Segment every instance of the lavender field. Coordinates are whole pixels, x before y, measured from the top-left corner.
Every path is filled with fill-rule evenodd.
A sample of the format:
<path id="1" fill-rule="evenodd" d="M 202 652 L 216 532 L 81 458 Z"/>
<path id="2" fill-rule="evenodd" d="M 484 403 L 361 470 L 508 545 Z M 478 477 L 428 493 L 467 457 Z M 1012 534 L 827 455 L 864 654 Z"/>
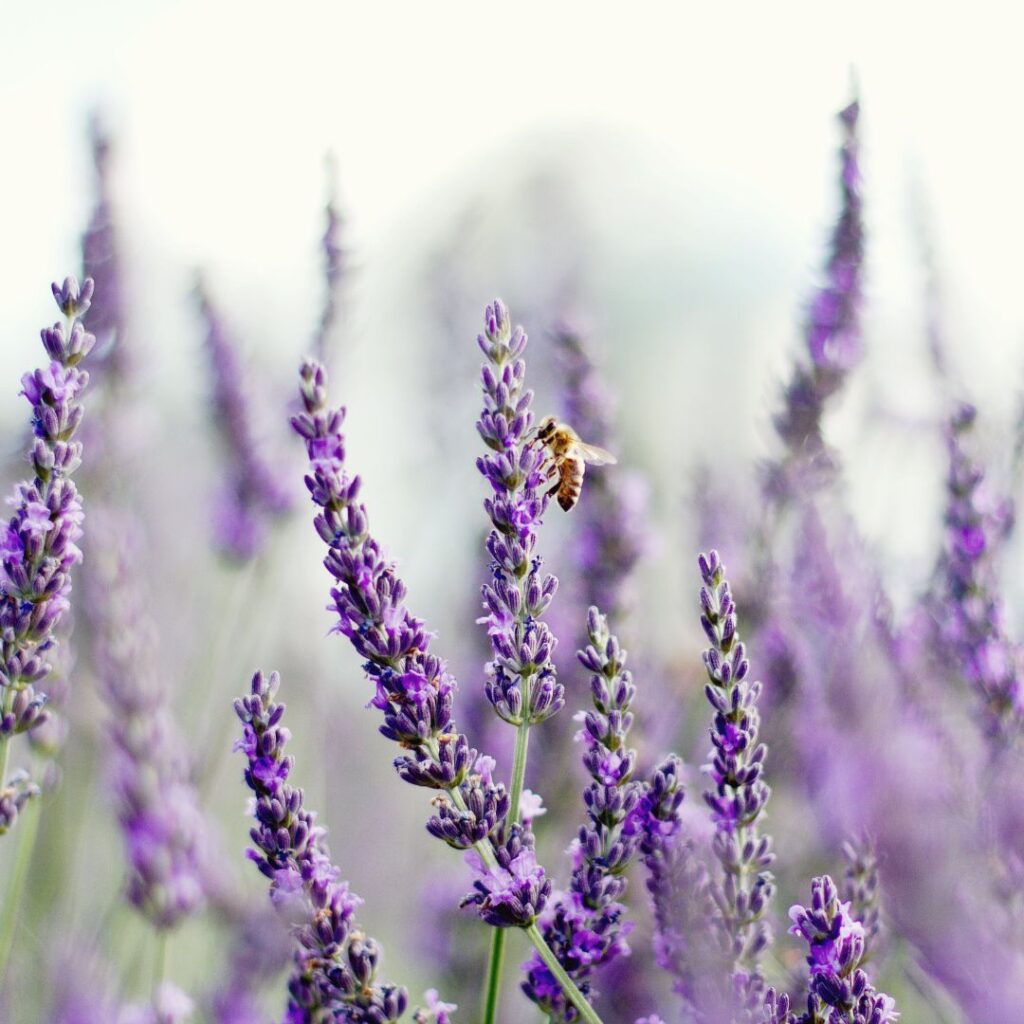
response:
<path id="1" fill-rule="evenodd" d="M 1016 519 L 1024 487 L 1024 324 L 1016 298 L 1024 152 L 1009 129 L 1021 83 L 1009 24 L 977 59 L 958 25 L 869 9 L 855 27 L 813 4 L 796 4 L 801 30 L 760 11 L 733 37 L 732 15 L 666 5 L 635 30 L 578 4 L 507 12 L 313 4 L 299 10 L 187 2 L 14 13 L 0 47 L 10 144 L 0 202 L 0 472 L 9 503 L 0 532 L 0 1018 L 11 1024 L 521 1024 L 1015 1024 L 1024 1018 L 1024 541 Z"/>

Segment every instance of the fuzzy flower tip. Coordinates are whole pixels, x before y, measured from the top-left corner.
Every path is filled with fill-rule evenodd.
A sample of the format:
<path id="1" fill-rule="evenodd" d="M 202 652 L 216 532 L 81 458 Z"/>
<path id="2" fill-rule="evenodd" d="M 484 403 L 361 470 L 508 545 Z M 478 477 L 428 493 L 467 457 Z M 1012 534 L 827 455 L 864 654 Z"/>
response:
<path id="1" fill-rule="evenodd" d="M 557 680 L 552 659 L 556 641 L 542 617 L 549 607 L 559 581 L 552 575 L 543 573 L 543 561 L 534 553 L 538 527 L 548 501 L 543 448 L 530 439 L 533 393 L 525 387 L 526 364 L 522 356 L 528 340 L 521 327 L 512 328 L 509 312 L 499 299 L 485 309 L 485 331 L 476 339 L 487 360 L 480 370 L 484 405 L 476 427 L 489 452 L 477 459 L 477 467 L 493 491 L 483 504 L 492 525 L 486 544 L 491 560 L 491 582 L 482 587 L 484 618 L 494 657 L 487 667 L 486 695 L 500 718 L 511 724 L 540 723 L 564 707 L 564 688 Z"/>
<path id="2" fill-rule="evenodd" d="M 886 1024 L 899 1018 L 892 998 L 875 990 L 861 966 L 865 958 L 866 934 L 864 926 L 854 918 L 849 902 L 840 901 L 838 890 L 829 875 L 813 879 L 811 906 L 794 905 L 788 913 L 792 923 L 790 933 L 804 940 L 810 949 L 807 958 L 810 977 L 810 991 L 807 1020 L 855 1024 Z M 765 1004 L 774 1015 L 770 1020 L 787 1020 L 779 1015 L 779 998 L 772 991 Z"/>
<path id="3" fill-rule="evenodd" d="M 346 637 L 360 657 L 374 693 L 370 703 L 383 717 L 380 733 L 399 744 L 403 751 L 393 763 L 406 782 L 436 791 L 427 831 L 456 849 L 475 852 L 473 890 L 463 902 L 476 906 L 483 919 L 494 926 L 529 926 L 546 903 L 552 885 L 533 857 L 533 837 L 528 824 L 505 826 L 511 800 L 505 786 L 493 779 L 494 760 L 477 752 L 457 729 L 453 713 L 456 682 L 445 662 L 429 651 L 431 637 L 422 621 L 406 609 L 406 587 L 370 530 L 367 510 L 359 500 L 360 478 L 348 473 L 342 424 L 345 410 L 328 406 L 326 369 L 312 359 L 302 366 L 300 390 L 301 412 L 292 419 L 292 426 L 305 443 L 309 464 L 306 483 L 316 510 L 314 528 L 329 550 L 324 563 L 334 581 L 331 608 L 337 616 L 336 631 Z"/>
<path id="4" fill-rule="evenodd" d="M 764 916 L 774 892 L 773 876 L 768 869 L 774 859 L 770 837 L 759 835 L 758 826 L 771 792 L 763 777 L 766 748 L 759 740 L 760 716 L 757 708 L 762 685 L 749 679 L 750 666 L 738 633 L 736 607 L 717 551 L 698 558 L 703 587 L 700 592 L 701 624 L 710 644 L 703 655 L 708 680 L 704 693 L 713 710 L 710 761 L 704 768 L 712 786 L 703 794 L 715 826 L 713 852 L 721 867 L 720 877 L 712 882 L 712 896 L 718 912 L 713 919 L 724 948 L 732 950 L 731 982 L 736 1004 L 733 1011 L 737 1020 L 754 1019 L 764 999 L 764 981 L 759 958 L 771 942 L 771 932 Z"/>
<path id="5" fill-rule="evenodd" d="M 553 900 L 541 921 L 543 935 L 564 968 L 585 994 L 590 994 L 588 978 L 596 968 L 630 952 L 625 940 L 632 926 L 625 919 L 626 907 L 619 901 L 626 888 L 625 871 L 638 850 L 640 836 L 633 824 L 644 786 L 633 780 L 637 753 L 626 745 L 634 716 L 630 708 L 636 691 L 626 666 L 626 655 L 597 608 L 588 610 L 589 647 L 578 652 L 578 660 L 591 674 L 592 708 L 583 718 L 583 763 L 591 780 L 583 796 L 589 818 L 579 831 L 574 844 L 575 864 L 569 891 Z M 527 976 L 522 989 L 554 1021 L 575 1021 L 578 1015 L 537 953 L 524 966 Z"/>
<path id="6" fill-rule="evenodd" d="M 40 332 L 49 365 L 22 376 L 22 393 L 32 407 L 33 438 L 27 455 L 33 476 L 17 485 L 9 502 L 14 511 L 0 535 L 0 742 L 7 743 L 12 736 L 38 728 L 46 719 L 46 696 L 40 686 L 49 674 L 57 626 L 70 605 L 72 567 L 81 560 L 82 505 L 71 476 L 81 462 L 82 445 L 74 437 L 84 415 L 80 398 L 90 378 L 79 365 L 96 343 L 79 319 L 90 307 L 94 285 L 90 278 L 81 285 L 70 276 L 61 284 L 52 284 L 54 298 L 66 320 Z M 8 780 L 0 779 L 0 835 L 12 827 L 22 806 L 37 790 L 22 773 L 17 773 Z"/>
<path id="7" fill-rule="evenodd" d="M 359 931 L 353 918 L 361 900 L 352 894 L 330 857 L 323 828 L 315 824 L 315 815 L 304 807 L 303 791 L 288 784 L 294 761 L 284 751 L 291 734 L 281 723 L 285 707 L 274 700 L 280 684 L 278 675 L 255 674 L 249 695 L 235 701 L 235 710 L 243 726 L 242 737 L 234 746 L 246 756 L 245 782 L 254 794 L 251 858 L 270 883 L 271 901 L 295 914 L 300 923 L 296 927 L 294 961 L 288 984 L 289 1000 L 285 1024 L 315 1024 L 328 1019 L 360 1024 L 384 1024 L 397 1021 L 406 1010 L 407 996 L 403 988 L 374 982 L 381 950 L 375 941 Z"/>

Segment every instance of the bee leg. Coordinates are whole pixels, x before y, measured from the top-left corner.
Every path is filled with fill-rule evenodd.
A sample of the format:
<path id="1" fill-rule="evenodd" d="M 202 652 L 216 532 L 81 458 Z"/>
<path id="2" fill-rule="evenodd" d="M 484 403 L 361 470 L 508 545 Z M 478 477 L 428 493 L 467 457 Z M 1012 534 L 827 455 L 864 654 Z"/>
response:
<path id="1" fill-rule="evenodd" d="M 561 486 L 561 479 L 559 478 L 551 488 L 546 492 L 546 496 L 550 498 L 557 493 Z"/>

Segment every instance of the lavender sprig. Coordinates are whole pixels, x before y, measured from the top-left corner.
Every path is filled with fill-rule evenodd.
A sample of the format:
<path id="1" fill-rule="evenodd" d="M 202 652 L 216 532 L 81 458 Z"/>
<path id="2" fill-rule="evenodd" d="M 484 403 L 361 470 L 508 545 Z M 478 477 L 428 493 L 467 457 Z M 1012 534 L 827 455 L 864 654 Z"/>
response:
<path id="1" fill-rule="evenodd" d="M 243 736 L 234 747 L 246 755 L 245 781 L 255 795 L 253 813 L 256 823 L 250 834 L 254 847 L 248 854 L 270 881 L 270 900 L 293 910 L 300 903 L 302 920 L 295 928 L 296 947 L 293 968 L 288 984 L 289 1000 L 284 1020 L 288 1024 L 316 1024 L 328 1020 L 358 1024 L 382 1024 L 399 1020 L 407 1006 L 407 993 L 403 988 L 374 982 L 380 953 L 378 944 L 358 930 L 353 916 L 362 901 L 349 891 L 327 849 L 324 829 L 315 824 L 315 815 L 304 807 L 304 793 L 287 783 L 294 762 L 284 751 L 291 734 L 281 723 L 285 706 L 274 701 L 280 682 L 277 672 L 265 677 L 259 672 L 253 677 L 250 695 L 235 700 L 235 711 L 243 725 Z"/>
<path id="2" fill-rule="evenodd" d="M 978 693 L 985 732 L 996 745 L 1004 745 L 1018 735 L 1024 715 L 1024 702 L 1018 651 L 1006 636 L 1003 610 L 995 585 L 991 551 L 994 541 L 994 525 L 979 502 L 979 490 L 985 470 L 970 456 L 964 439 L 975 422 L 976 411 L 972 405 L 962 404 L 951 417 L 946 433 L 949 462 L 947 483 L 946 540 L 942 561 L 943 593 L 938 613 L 942 640 L 952 653 L 964 678 Z"/>
<path id="3" fill-rule="evenodd" d="M 768 870 L 774 858 L 769 837 L 759 835 L 758 825 L 771 792 L 762 775 L 767 747 L 758 740 L 760 683 L 749 681 L 749 663 L 738 633 L 736 610 L 717 551 L 700 556 L 702 625 L 711 645 L 702 655 L 709 679 L 704 692 L 713 710 L 711 762 L 704 767 L 714 787 L 704 793 L 715 828 L 713 851 L 722 868 L 720 876 L 711 880 L 710 893 L 717 910 L 712 922 L 728 955 L 734 1021 L 756 1020 L 764 1000 L 764 979 L 760 965 L 760 957 L 771 941 L 771 929 L 763 917 L 774 892 L 773 876 Z"/>
<path id="4" fill-rule="evenodd" d="M 257 441 L 251 406 L 238 349 L 219 311 L 200 281 L 197 293 L 201 313 L 206 323 L 206 346 L 210 361 L 214 418 L 226 450 L 222 487 L 214 524 L 217 543 L 228 556 L 240 562 L 254 558 L 263 545 L 270 521 L 285 515 L 292 509 L 292 497 L 281 481 L 281 477 L 267 461 L 265 450 Z"/>
<path id="5" fill-rule="evenodd" d="M 343 222 L 336 198 L 336 173 L 333 159 L 328 159 L 329 193 L 324 212 L 326 221 L 321 247 L 325 290 L 321 316 L 314 335 L 312 350 L 314 358 L 323 363 L 328 364 L 328 351 L 330 339 L 340 313 L 347 267 L 345 250 L 341 243 Z"/>
<path id="6" fill-rule="evenodd" d="M 573 847 L 575 865 L 569 889 L 550 904 L 541 922 L 542 934 L 565 969 L 590 999 L 589 977 L 595 969 L 630 951 L 625 939 L 631 929 L 621 897 L 626 887 L 625 873 L 637 850 L 640 838 L 636 829 L 628 827 L 644 788 L 633 779 L 637 753 L 626 745 L 633 717 L 630 707 L 636 691 L 626 664 L 626 654 L 608 628 L 607 619 L 593 606 L 588 613 L 589 646 L 577 654 L 580 663 L 591 672 L 592 709 L 582 716 L 583 763 L 592 780 L 583 794 L 589 820 L 581 827 Z M 574 1022 L 579 1017 L 543 961 L 536 954 L 523 966 L 528 975 L 522 989 L 554 1021 Z"/>
<path id="7" fill-rule="evenodd" d="M 112 515 L 97 521 L 93 571 L 87 582 L 96 633 L 94 649 L 100 688 L 109 716 L 107 758 L 116 811 L 123 835 L 127 864 L 126 898 L 157 929 L 170 929 L 201 909 L 205 902 L 203 851 L 205 829 L 192 781 L 188 754 L 170 711 L 168 689 L 159 676 L 155 655 L 155 626 L 148 616 L 133 571 L 142 553 L 126 521 Z"/>
<path id="8" fill-rule="evenodd" d="M 864 933 L 864 948 L 862 963 L 877 955 L 882 937 L 879 876 L 878 863 L 873 843 L 868 839 L 863 837 L 855 841 L 848 841 L 843 843 L 843 855 L 846 862 L 842 890 L 842 899 L 850 905 L 853 916 L 862 926 Z"/>
<path id="9" fill-rule="evenodd" d="M 427 830 L 454 848 L 474 852 L 470 861 L 477 877 L 465 903 L 475 905 L 483 920 L 494 927 L 523 927 L 538 950 L 554 963 L 556 976 L 589 1024 L 599 1021 L 544 942 L 534 923 L 550 894 L 551 884 L 534 855 L 532 830 L 524 823 L 505 824 L 512 805 L 504 785 L 492 779 L 493 759 L 479 754 L 456 729 L 453 712 L 456 683 L 442 660 L 429 653 L 429 636 L 422 621 L 405 609 L 406 588 L 370 533 L 366 509 L 358 500 L 360 480 L 347 474 L 342 426 L 345 411 L 327 406 L 327 373 L 322 365 L 308 359 L 301 369 L 300 396 L 302 411 L 292 419 L 293 428 L 305 441 L 310 469 L 305 481 L 317 511 L 313 525 L 329 549 L 324 564 L 337 584 L 330 593 L 338 619 L 336 628 L 365 660 L 364 669 L 377 691 L 370 703 L 384 714 L 381 733 L 407 750 L 394 763 L 404 781 L 438 791 Z"/>
<path id="10" fill-rule="evenodd" d="M 13 827 L 21 808 L 38 791 L 22 771 L 7 778 L 10 737 L 40 727 L 46 720 L 46 694 L 37 688 L 50 674 L 49 654 L 56 643 L 56 627 L 69 607 L 72 567 L 82 559 L 79 547 L 83 515 L 80 497 L 70 476 L 81 463 L 81 445 L 74 437 L 84 413 L 79 399 L 90 378 L 78 365 L 94 346 L 95 338 L 86 332 L 79 317 L 88 310 L 95 285 L 87 278 L 81 286 L 70 276 L 60 285 L 52 284 L 53 295 L 67 322 L 41 331 L 42 342 L 51 364 L 22 377 L 22 392 L 32 406 L 33 439 L 28 456 L 34 475 L 17 486 L 11 502 L 15 511 L 0 537 L 0 835 Z"/>
<path id="11" fill-rule="evenodd" d="M 836 885 L 828 875 L 813 879 L 811 907 L 794 905 L 788 914 L 793 922 L 790 933 L 804 939 L 809 947 L 810 990 L 807 1014 L 794 1020 L 799 1024 L 886 1024 L 899 1018 L 892 998 L 875 990 L 861 967 L 865 954 L 865 929 L 853 916 L 849 903 L 840 901 Z M 772 991 L 766 1000 L 770 1021 L 791 1021 L 786 1004 Z"/>
<path id="12" fill-rule="evenodd" d="M 859 102 L 854 100 L 838 116 L 844 132 L 840 155 L 841 212 L 832 237 L 825 272 L 825 281 L 810 303 L 805 331 L 807 358 L 799 360 L 784 394 L 784 407 L 775 420 L 776 430 L 787 448 L 783 461 L 769 470 L 768 492 L 781 500 L 801 487 L 812 487 L 832 472 L 833 461 L 822 436 L 822 418 L 826 401 L 840 389 L 850 371 L 859 363 L 863 353 L 860 316 L 862 302 L 864 238 L 858 136 Z"/>
<path id="13" fill-rule="evenodd" d="M 521 327 L 512 328 L 508 312 L 498 299 L 485 311 L 485 330 L 477 340 L 488 361 L 481 370 L 485 404 L 476 428 L 491 452 L 477 459 L 478 468 L 494 492 L 483 504 L 493 526 L 485 543 L 491 558 L 492 582 L 482 587 L 487 626 L 495 658 L 487 665 L 486 695 L 500 718 L 520 728 L 520 737 L 526 737 L 529 726 L 544 721 L 564 706 L 564 689 L 557 681 L 552 656 L 556 642 L 542 616 L 550 604 L 559 581 L 550 574 L 542 574 L 542 560 L 534 555 L 539 522 L 547 506 L 543 448 L 527 440 L 532 422 L 532 391 L 524 389 L 525 363 L 521 357 L 528 340 Z M 518 797 L 522 782 L 513 771 L 512 814 L 518 814 Z M 517 760 L 526 753 L 517 749 Z"/>

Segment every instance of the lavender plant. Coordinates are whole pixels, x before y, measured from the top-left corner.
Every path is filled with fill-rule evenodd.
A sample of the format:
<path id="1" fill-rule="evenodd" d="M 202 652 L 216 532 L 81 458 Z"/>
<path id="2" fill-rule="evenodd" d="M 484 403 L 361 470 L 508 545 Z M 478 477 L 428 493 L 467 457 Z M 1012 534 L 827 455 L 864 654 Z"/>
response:
<path id="1" fill-rule="evenodd" d="M 408 997 L 405 988 L 374 982 L 381 949 L 355 926 L 355 912 L 362 901 L 351 892 L 330 859 L 323 828 L 315 824 L 315 815 L 304 807 L 304 793 L 288 783 L 294 761 L 284 752 L 291 733 L 281 724 L 285 707 L 274 699 L 281 683 L 278 674 L 253 676 L 250 695 L 235 701 L 235 711 L 243 725 L 243 735 L 235 747 L 246 755 L 245 781 L 255 796 L 252 812 L 256 823 L 250 833 L 254 847 L 248 854 L 270 882 L 270 899 L 301 918 L 295 929 L 295 959 L 288 985 L 289 1001 L 284 1019 L 287 1024 L 313 1024 L 328 1020 L 358 1024 L 385 1024 L 397 1021 L 405 1011 Z"/>
<path id="2" fill-rule="evenodd" d="M 324 282 L 324 296 L 320 319 L 313 338 L 312 351 L 314 358 L 327 366 L 330 342 L 342 309 L 342 301 L 347 269 L 346 253 L 341 241 L 343 221 L 337 202 L 336 170 L 333 159 L 328 158 L 329 193 L 325 209 L 325 227 L 321 242 Z"/>
<path id="3" fill-rule="evenodd" d="M 463 904 L 475 906 L 484 922 L 496 928 L 522 927 L 580 1015 L 591 1024 L 599 1020 L 546 943 L 535 923 L 550 894 L 552 884 L 535 858 L 532 829 L 516 818 L 522 783 L 511 793 L 493 779 L 493 759 L 480 755 L 456 729 L 453 710 L 456 682 L 441 659 L 429 653 L 429 636 L 422 621 L 405 609 L 405 587 L 369 530 L 366 508 L 357 502 L 360 480 L 346 473 L 342 410 L 327 407 L 326 370 L 311 360 L 302 367 L 300 393 L 303 410 L 291 423 L 305 441 L 311 469 L 305 480 L 316 508 L 315 529 L 328 548 L 325 565 L 337 584 L 331 593 L 338 629 L 365 660 L 364 668 L 376 691 L 371 704 L 384 714 L 383 735 L 400 743 L 406 752 L 394 760 L 397 772 L 405 781 L 437 791 L 427 831 L 457 849 L 469 851 L 477 879 Z M 495 578 L 495 662 L 487 693 L 496 709 L 522 729 L 556 711 L 562 697 L 552 673 L 544 670 L 552 646 L 545 629 L 528 627 L 522 619 L 524 605 L 540 616 L 554 592 L 554 583 L 540 580 L 539 566 L 527 561 L 532 532 L 544 504 L 539 495 L 541 455 L 528 446 L 516 445 L 528 426 L 529 395 L 521 390 L 526 366 L 517 358 L 527 343 L 522 330 L 512 331 L 504 307 L 497 303 L 485 315 L 485 332 L 477 341 L 499 373 L 484 367 L 485 387 L 495 398 L 482 420 L 505 451 L 482 464 L 496 490 L 487 507 L 495 526 L 491 554 L 509 567 L 516 584 Z M 486 996 L 485 1016 L 493 1011 L 495 997 Z M 492 962 L 488 993 L 498 977 Z M 522 776 L 523 768 L 513 768 L 513 778 Z M 530 680 L 526 693 L 518 680 Z"/>
<path id="4" fill-rule="evenodd" d="M 607 618 L 594 606 L 588 613 L 589 647 L 578 652 L 578 660 L 590 672 L 593 708 L 583 716 L 583 762 L 591 780 L 583 794 L 589 820 L 581 827 L 572 847 L 574 868 L 568 892 L 559 894 L 549 905 L 541 919 L 542 934 L 564 968 L 588 998 L 593 998 L 588 978 L 598 968 L 629 952 L 625 939 L 631 929 L 621 897 L 626 889 L 625 873 L 638 848 L 639 838 L 633 820 L 644 786 L 633 779 L 637 753 L 626 745 L 633 716 L 630 707 L 636 691 L 626 664 L 626 654 L 608 628 Z M 536 952 L 523 969 L 528 973 L 522 989 L 554 1021 L 575 1021 L 578 1015 L 542 959 Z"/>
<path id="5" fill-rule="evenodd" d="M 80 288 L 73 276 L 51 289 L 66 322 L 41 331 L 43 346 L 50 360 L 49 366 L 23 375 L 22 393 L 32 406 L 33 439 L 27 455 L 34 475 L 17 486 L 11 502 L 15 510 L 0 539 L 0 802 L 0 834 L 10 831 L 26 802 L 39 790 L 23 768 L 8 776 L 11 738 L 40 727 L 46 720 L 46 695 L 41 687 L 49 673 L 57 626 L 69 608 L 72 567 L 81 560 L 82 505 L 71 476 L 81 463 L 81 444 L 74 437 L 84 415 L 80 398 L 89 380 L 87 372 L 78 366 L 95 344 L 95 338 L 84 329 L 80 317 L 88 310 L 94 289 L 93 281 L 87 278 Z"/>
<path id="6" fill-rule="evenodd" d="M 767 492 L 778 500 L 785 500 L 794 493 L 814 488 L 818 482 L 831 476 L 834 460 L 822 436 L 822 419 L 826 401 L 840 389 L 849 372 L 858 364 L 863 354 L 860 319 L 862 301 L 864 240 L 858 134 L 859 102 L 855 99 L 838 116 L 844 132 L 840 155 L 841 212 L 832 235 L 824 282 L 810 302 L 804 334 L 806 354 L 795 364 L 792 377 L 785 389 L 783 410 L 776 416 L 775 427 L 787 450 L 782 460 L 769 467 Z"/>
<path id="7" fill-rule="evenodd" d="M 206 347 L 210 361 L 214 418 L 226 452 L 222 485 L 214 525 L 217 544 L 228 557 L 241 562 L 249 561 L 262 549 L 270 521 L 287 514 L 293 505 L 291 495 L 268 460 L 264 446 L 257 439 L 250 398 L 237 347 L 223 319 L 201 282 L 197 291 L 200 310 L 206 325 Z"/>

